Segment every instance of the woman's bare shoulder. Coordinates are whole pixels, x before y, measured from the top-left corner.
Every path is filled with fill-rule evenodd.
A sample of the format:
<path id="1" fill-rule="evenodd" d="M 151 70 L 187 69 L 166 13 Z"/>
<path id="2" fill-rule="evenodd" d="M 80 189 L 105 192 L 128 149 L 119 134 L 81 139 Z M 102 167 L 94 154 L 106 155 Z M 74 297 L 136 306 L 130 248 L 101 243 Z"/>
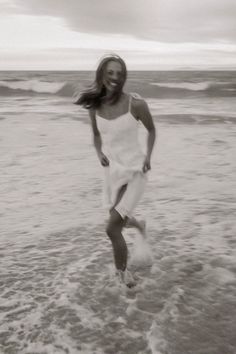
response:
<path id="1" fill-rule="evenodd" d="M 141 95 L 137 93 L 133 92 L 132 91 L 129 95 L 134 99 L 138 100 L 142 99 Z"/>
<path id="2" fill-rule="evenodd" d="M 147 104 L 145 100 L 144 98 L 143 100 L 143 97 L 136 93 L 130 93 L 130 95 L 132 98 L 132 108 L 136 111 L 138 111 L 147 109 Z"/>

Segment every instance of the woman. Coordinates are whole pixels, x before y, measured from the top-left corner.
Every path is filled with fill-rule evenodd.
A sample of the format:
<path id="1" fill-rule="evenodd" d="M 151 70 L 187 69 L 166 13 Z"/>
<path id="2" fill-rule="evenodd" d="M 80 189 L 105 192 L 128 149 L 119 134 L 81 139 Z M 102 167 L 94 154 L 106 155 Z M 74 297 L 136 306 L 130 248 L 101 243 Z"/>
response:
<path id="1" fill-rule="evenodd" d="M 123 227 L 136 227 L 139 231 L 143 232 L 145 227 L 144 223 L 139 222 L 131 215 L 143 193 L 147 179 L 147 173 L 151 168 L 150 160 L 155 140 L 155 127 L 146 102 L 137 95 L 128 94 L 123 91 L 123 87 L 126 81 L 127 73 L 125 62 L 117 55 L 113 54 L 104 56 L 97 68 L 95 80 L 92 86 L 81 94 L 75 103 L 88 109 L 91 122 L 94 139 L 94 145 L 101 164 L 104 168 L 106 185 L 106 195 L 109 206 L 109 219 L 106 231 L 111 241 L 113 249 L 115 265 L 119 279 L 129 287 L 135 285 L 132 275 L 127 270 L 127 246 L 122 234 Z M 138 142 L 138 128 L 140 120 L 148 131 L 147 148 L 146 154 L 143 153 Z"/>

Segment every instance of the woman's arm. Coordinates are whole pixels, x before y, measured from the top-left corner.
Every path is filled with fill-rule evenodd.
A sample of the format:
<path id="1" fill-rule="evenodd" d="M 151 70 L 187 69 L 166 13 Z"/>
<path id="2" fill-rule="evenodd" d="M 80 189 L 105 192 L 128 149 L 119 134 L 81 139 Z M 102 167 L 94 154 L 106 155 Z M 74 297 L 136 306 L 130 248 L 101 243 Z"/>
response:
<path id="1" fill-rule="evenodd" d="M 156 131 L 155 126 L 153 122 L 152 116 L 149 110 L 147 103 L 142 99 L 135 99 L 137 100 L 133 100 L 133 105 L 134 113 L 135 117 L 141 121 L 147 130 L 148 131 L 147 146 L 147 151 L 143 166 L 143 172 L 146 172 L 151 169 L 151 164 L 150 162 L 153 149 L 156 137 Z"/>
<path id="2" fill-rule="evenodd" d="M 89 111 L 89 115 L 91 120 L 91 124 L 93 133 L 93 140 L 96 151 L 99 159 L 102 165 L 103 166 L 107 166 L 109 165 L 109 161 L 102 151 L 102 141 L 100 133 L 97 127 L 95 112 L 94 110 L 90 109 Z"/>

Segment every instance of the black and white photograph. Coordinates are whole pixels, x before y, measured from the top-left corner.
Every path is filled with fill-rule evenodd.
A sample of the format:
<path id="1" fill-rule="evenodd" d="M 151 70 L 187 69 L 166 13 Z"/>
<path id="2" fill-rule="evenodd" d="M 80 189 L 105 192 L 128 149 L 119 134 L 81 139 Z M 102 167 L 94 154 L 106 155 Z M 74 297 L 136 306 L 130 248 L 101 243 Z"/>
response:
<path id="1" fill-rule="evenodd" d="M 0 354 L 236 354 L 236 20 L 236 0 L 0 0 Z"/>

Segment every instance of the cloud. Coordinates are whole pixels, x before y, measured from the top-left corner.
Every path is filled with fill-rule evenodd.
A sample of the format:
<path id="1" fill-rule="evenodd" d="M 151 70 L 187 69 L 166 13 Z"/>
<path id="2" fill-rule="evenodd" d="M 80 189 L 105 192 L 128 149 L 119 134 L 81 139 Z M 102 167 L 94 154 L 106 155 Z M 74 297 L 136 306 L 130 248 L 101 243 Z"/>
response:
<path id="1" fill-rule="evenodd" d="M 15 14 L 18 12 L 18 6 L 16 5 L 14 0 L 0 0 L 0 15 L 4 15 Z"/>
<path id="2" fill-rule="evenodd" d="M 63 18 L 68 27 L 74 31 L 93 34 L 113 34 L 126 35 L 155 41 L 172 42 L 235 42 L 236 32 L 235 18 L 236 12 L 236 0 L 204 0 L 200 1 L 192 0 L 120 0 L 116 1 L 108 0 L 40 0 L 14 0 L 15 5 L 24 13 L 30 13 L 36 15 L 46 15 Z"/>

